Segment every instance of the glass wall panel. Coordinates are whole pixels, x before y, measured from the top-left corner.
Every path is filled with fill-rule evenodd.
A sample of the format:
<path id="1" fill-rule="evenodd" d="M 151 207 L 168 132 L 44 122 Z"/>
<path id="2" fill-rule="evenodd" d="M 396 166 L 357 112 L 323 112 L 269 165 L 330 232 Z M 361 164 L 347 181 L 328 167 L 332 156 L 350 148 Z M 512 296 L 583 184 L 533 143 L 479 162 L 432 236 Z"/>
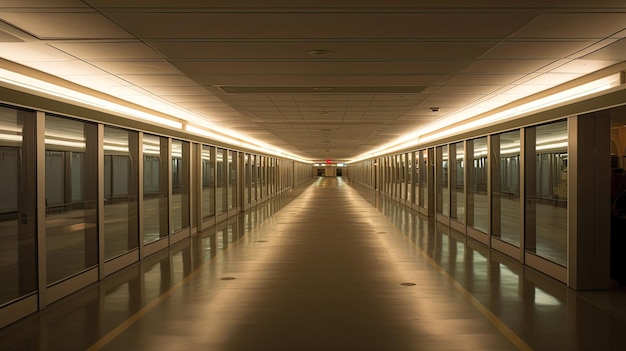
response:
<path id="1" fill-rule="evenodd" d="M 229 171 L 228 176 L 229 180 L 228 189 L 229 196 L 228 201 L 228 208 L 229 210 L 237 207 L 237 175 L 238 177 L 237 170 L 237 160 L 238 156 L 236 151 L 228 151 L 228 159 Z"/>
<path id="2" fill-rule="evenodd" d="M 251 178 L 250 159 L 251 155 L 247 153 L 245 153 L 243 157 L 244 157 L 244 168 L 243 173 L 244 171 L 243 197 L 244 205 L 249 205 L 250 203 L 250 190 Z"/>
<path id="3" fill-rule="evenodd" d="M 257 155 L 251 155 L 251 170 L 252 174 L 251 179 L 251 199 L 255 201 L 258 200 L 258 184 L 259 184 L 258 180 L 259 176 L 258 157 Z"/>
<path id="4" fill-rule="evenodd" d="M 419 173 L 419 191 L 420 201 L 419 205 L 424 208 L 428 208 L 429 204 L 428 187 L 428 173 L 429 169 L 428 158 L 428 150 L 420 150 L 420 161 L 421 169 Z"/>
<path id="5" fill-rule="evenodd" d="M 520 214 L 520 131 L 517 130 L 491 136 L 492 188 L 492 236 L 516 246 L 520 246 L 521 231 Z"/>
<path id="6" fill-rule="evenodd" d="M 98 264 L 97 201 L 97 183 L 98 177 L 97 162 L 98 156 L 97 125 L 90 123 L 46 115 L 45 124 L 45 141 L 46 155 L 45 159 L 46 197 L 46 223 L 47 283 L 51 284 L 81 272 Z"/>
<path id="7" fill-rule="evenodd" d="M 202 147 L 202 215 L 203 219 L 208 219 L 215 216 L 215 166 L 214 162 L 215 156 L 215 148 L 204 144 Z"/>
<path id="8" fill-rule="evenodd" d="M 463 141 L 450 145 L 450 159 L 455 161 L 450 163 L 450 180 L 451 214 L 451 218 L 463 223 L 465 222 L 465 192 L 464 188 L 465 178 L 465 167 L 464 160 L 465 154 L 464 145 Z"/>
<path id="9" fill-rule="evenodd" d="M 445 216 L 449 216 L 449 198 L 450 198 L 448 182 L 448 145 L 436 147 L 436 175 L 437 173 L 436 191 L 437 213 Z"/>
<path id="10" fill-rule="evenodd" d="M 217 186 L 216 195 L 216 212 L 218 215 L 224 213 L 227 209 L 227 200 L 228 196 L 227 191 L 227 170 L 226 166 L 227 158 L 227 150 L 219 148 L 217 148 L 216 161 Z"/>
<path id="11" fill-rule="evenodd" d="M 534 155 L 534 162 L 526 162 L 526 225 L 525 246 L 526 250 L 563 266 L 567 266 L 567 199 L 568 143 L 567 120 L 526 129 L 526 143 L 527 161 Z"/>
<path id="12" fill-rule="evenodd" d="M 485 233 L 489 233 L 488 199 L 487 186 L 488 177 L 487 171 L 488 149 L 487 137 L 467 141 L 467 161 L 468 183 L 468 199 L 467 203 L 468 209 L 467 217 L 468 225 L 476 229 Z"/>
<path id="13" fill-rule="evenodd" d="M 138 133 L 126 130 L 105 126 L 104 132 L 104 227 L 105 259 L 109 259 L 137 248 L 139 243 L 138 216 Z"/>
<path id="14" fill-rule="evenodd" d="M 189 143 L 177 140 L 172 140 L 171 160 L 172 164 L 171 177 L 172 186 L 171 217 L 171 233 L 176 232 L 188 227 L 190 223 L 189 200 Z"/>
<path id="15" fill-rule="evenodd" d="M 406 161 L 406 154 L 401 154 L 400 157 L 399 170 L 400 192 L 399 196 L 402 200 L 406 200 L 407 198 L 407 191 L 408 193 L 407 186 L 407 169 L 408 169 Z"/>
<path id="16" fill-rule="evenodd" d="M 422 196 L 420 193 L 421 171 L 420 173 L 421 168 L 419 156 L 421 152 L 422 151 L 418 151 L 413 153 L 412 157 L 414 158 L 414 168 L 412 176 L 412 178 L 415 182 L 414 187 L 414 204 L 419 206 L 420 202 L 420 197 Z"/>
<path id="17" fill-rule="evenodd" d="M 405 162 L 406 166 L 405 168 L 406 190 L 406 195 L 405 199 L 409 201 L 413 201 L 411 196 L 412 192 L 412 165 L 413 153 L 408 153 L 406 154 L 405 155 Z"/>
<path id="18" fill-rule="evenodd" d="M 35 117 L 33 112 L 0 107 L 0 195 L 0 268 L 0 305 L 21 297 L 37 290 L 36 205 L 37 198 L 36 187 Z"/>
<path id="19" fill-rule="evenodd" d="M 169 233 L 168 183 L 169 179 L 167 163 L 168 157 L 168 138 L 144 134 L 142 147 L 143 153 L 144 171 L 143 178 L 144 182 L 143 187 L 144 192 L 143 197 L 143 216 L 144 244 L 146 244 L 167 237 Z"/>
<path id="20" fill-rule="evenodd" d="M 261 165 L 260 173 L 261 179 L 260 178 L 261 183 L 261 199 L 265 199 L 267 195 L 267 157 L 263 156 L 260 157 Z"/>

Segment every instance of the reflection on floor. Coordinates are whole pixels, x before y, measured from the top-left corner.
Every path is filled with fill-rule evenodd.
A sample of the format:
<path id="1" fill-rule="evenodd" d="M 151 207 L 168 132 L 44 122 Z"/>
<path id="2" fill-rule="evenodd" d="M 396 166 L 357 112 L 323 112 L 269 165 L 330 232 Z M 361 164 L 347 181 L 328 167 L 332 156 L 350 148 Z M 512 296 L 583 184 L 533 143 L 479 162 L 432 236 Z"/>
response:
<path id="1" fill-rule="evenodd" d="M 254 209 L 178 244 L 54 304 L 44 311 L 0 330 L 0 350 L 81 350 L 88 349 L 125 350 L 505 350 L 511 349 L 562 350 L 601 350 L 622 349 L 626 342 L 626 291 L 622 289 L 596 292 L 577 292 L 484 246 L 368 190 L 348 185 L 340 178 L 321 178 L 303 190 L 277 197 Z"/>

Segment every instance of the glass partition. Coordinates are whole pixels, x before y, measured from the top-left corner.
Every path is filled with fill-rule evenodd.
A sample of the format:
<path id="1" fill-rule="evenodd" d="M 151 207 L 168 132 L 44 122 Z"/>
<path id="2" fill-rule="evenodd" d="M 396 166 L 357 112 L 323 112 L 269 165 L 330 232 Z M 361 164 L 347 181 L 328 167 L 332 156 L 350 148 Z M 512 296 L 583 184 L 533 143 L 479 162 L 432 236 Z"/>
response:
<path id="1" fill-rule="evenodd" d="M 436 180 L 437 178 L 436 187 L 436 193 L 437 213 L 449 217 L 449 200 L 450 198 L 448 182 L 448 145 L 436 147 Z"/>
<path id="2" fill-rule="evenodd" d="M 567 266 L 567 199 L 568 143 L 567 120 L 526 129 L 526 204 L 526 222 L 525 245 L 526 250 L 563 266 Z"/>
<path id="3" fill-rule="evenodd" d="M 520 204 L 520 130 L 513 131 L 491 136 L 492 188 L 492 236 L 515 246 L 519 247 L 521 235 Z"/>
<path id="4" fill-rule="evenodd" d="M 216 193 L 216 212 L 218 215 L 224 213 L 227 209 L 227 199 L 228 195 L 227 190 L 227 170 L 226 166 L 227 158 L 226 149 L 217 148 L 216 159 L 217 188 Z"/>
<path id="5" fill-rule="evenodd" d="M 215 165 L 214 161 L 215 157 L 215 148 L 204 144 L 202 148 L 202 218 L 205 220 L 215 216 Z"/>
<path id="6" fill-rule="evenodd" d="M 428 157 L 428 150 L 420 150 L 419 152 L 420 156 L 420 160 L 421 170 L 419 174 L 419 191 L 420 201 L 419 206 L 428 209 L 430 198 L 429 200 L 428 183 L 429 166 Z"/>
<path id="7" fill-rule="evenodd" d="M 454 144 L 450 144 L 450 198 L 451 212 L 450 217 L 461 223 L 465 223 L 465 191 L 464 187 L 465 181 L 465 168 L 464 159 L 465 155 L 464 144 L 462 141 Z"/>
<path id="8" fill-rule="evenodd" d="M 260 156 L 260 173 L 259 171 L 260 177 L 261 190 L 260 197 L 261 199 L 265 199 L 267 195 L 267 157 L 263 156 Z"/>
<path id="9" fill-rule="evenodd" d="M 468 183 L 468 199 L 467 204 L 468 208 L 467 219 L 469 226 L 485 233 L 489 233 L 489 224 L 487 183 L 488 179 L 487 173 L 488 147 L 487 137 L 480 138 L 467 141 L 467 161 Z"/>
<path id="10" fill-rule="evenodd" d="M 250 161 L 251 155 L 247 153 L 245 153 L 243 157 L 244 157 L 244 167 L 243 171 L 244 173 L 243 178 L 244 176 L 243 191 L 243 197 L 244 205 L 249 205 L 250 203 L 250 190 L 251 178 Z"/>
<path id="11" fill-rule="evenodd" d="M 104 132 L 104 227 L 105 259 L 109 259 L 137 248 L 139 243 L 138 212 L 138 143 L 138 133 L 131 131 L 105 126 Z"/>
<path id="12" fill-rule="evenodd" d="M 0 195 L 0 237 L 2 241 L 0 261 L 0 305 L 29 294 L 37 290 L 36 204 L 37 200 L 36 184 L 35 117 L 33 112 L 0 107 Z"/>
<path id="13" fill-rule="evenodd" d="M 256 155 L 251 155 L 250 157 L 251 171 L 251 200 L 255 201 L 258 200 L 258 176 L 259 178 L 258 171 L 258 156 Z"/>
<path id="14" fill-rule="evenodd" d="M 97 165 L 98 153 L 97 132 L 98 128 L 96 124 L 53 116 L 46 115 L 45 126 L 46 231 L 47 283 L 51 284 L 98 265 L 97 199 L 98 170 Z"/>
<path id="15" fill-rule="evenodd" d="M 167 163 L 168 157 L 168 138 L 144 134 L 142 147 L 143 153 L 144 171 L 143 178 L 144 182 L 143 187 L 144 192 L 143 197 L 143 216 L 144 244 L 146 244 L 167 237 L 169 233 L 169 224 L 168 183 L 169 179 Z"/>
<path id="16" fill-rule="evenodd" d="M 234 208 L 238 206 L 237 195 L 237 152 L 228 150 L 228 159 L 229 171 L 228 176 L 229 182 L 228 186 L 229 190 L 228 207 L 229 210 Z"/>
<path id="17" fill-rule="evenodd" d="M 411 157 L 415 158 L 414 159 L 414 167 L 412 175 L 412 178 L 415 183 L 413 188 L 414 194 L 414 204 L 420 206 L 420 197 L 422 196 L 420 192 L 421 172 L 421 167 L 419 158 L 421 151 L 418 151 L 413 153 Z"/>
<path id="18" fill-rule="evenodd" d="M 405 200 L 410 201 L 412 200 L 411 194 L 413 189 L 412 188 L 412 161 L 413 155 L 412 153 L 408 153 L 404 155 L 405 164 L 405 168 L 404 172 L 405 176 Z"/>
<path id="19" fill-rule="evenodd" d="M 190 223 L 189 200 L 189 143 L 178 140 L 172 140 L 171 160 L 172 164 L 171 177 L 172 186 L 171 217 L 171 234 L 188 227 Z"/>

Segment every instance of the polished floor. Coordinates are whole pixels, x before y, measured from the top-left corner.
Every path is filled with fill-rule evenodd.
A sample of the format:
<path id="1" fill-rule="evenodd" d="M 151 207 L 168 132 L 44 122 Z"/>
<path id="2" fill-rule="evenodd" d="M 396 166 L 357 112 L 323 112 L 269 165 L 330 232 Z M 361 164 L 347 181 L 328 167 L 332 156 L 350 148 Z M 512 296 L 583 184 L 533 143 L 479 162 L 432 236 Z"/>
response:
<path id="1" fill-rule="evenodd" d="M 382 197 L 339 178 L 319 178 L 306 186 L 275 198 L 252 210 L 154 255 L 54 304 L 42 312 L 0 330 L 0 350 L 424 350 L 622 350 L 626 348 L 626 289 L 618 286 L 608 291 L 577 292 L 482 245 Z"/>

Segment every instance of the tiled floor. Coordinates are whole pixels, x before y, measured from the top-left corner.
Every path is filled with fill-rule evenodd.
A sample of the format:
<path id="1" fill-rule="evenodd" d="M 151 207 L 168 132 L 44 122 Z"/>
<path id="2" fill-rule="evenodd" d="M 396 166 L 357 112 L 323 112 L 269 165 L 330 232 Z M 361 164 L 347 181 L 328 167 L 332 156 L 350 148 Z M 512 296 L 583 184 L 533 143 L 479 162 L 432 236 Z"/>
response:
<path id="1" fill-rule="evenodd" d="M 298 192 L 271 200 L 256 209 L 157 254 L 51 306 L 43 312 L 0 330 L 0 350 L 82 350 L 87 348 L 113 350 L 501 350 L 525 349 L 548 350 L 617 350 L 626 348 L 626 289 L 595 292 L 576 292 L 553 280 L 485 247 L 371 192 L 349 185 L 340 178 L 320 178 L 291 201 Z"/>

